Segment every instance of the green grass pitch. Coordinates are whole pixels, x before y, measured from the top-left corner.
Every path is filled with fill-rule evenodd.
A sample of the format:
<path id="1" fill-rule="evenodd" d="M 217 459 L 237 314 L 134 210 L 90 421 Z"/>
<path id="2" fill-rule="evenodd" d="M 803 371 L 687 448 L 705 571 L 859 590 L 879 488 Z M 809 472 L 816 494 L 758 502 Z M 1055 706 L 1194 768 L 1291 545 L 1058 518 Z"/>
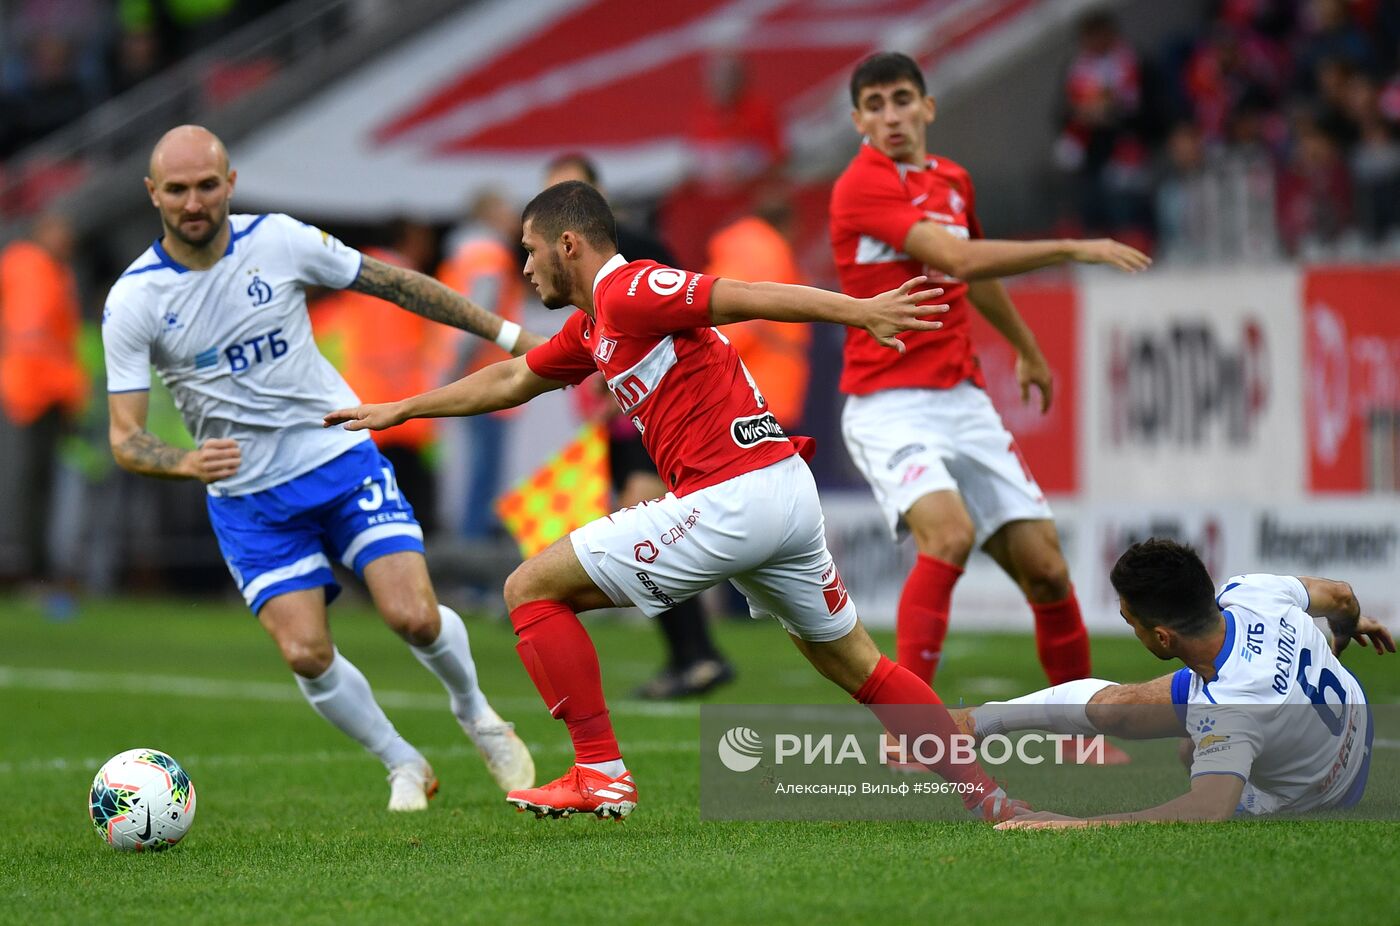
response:
<path id="1" fill-rule="evenodd" d="M 1394 823 L 1330 821 L 1141 826 L 1073 832 L 1003 833 L 969 823 L 701 823 L 698 814 L 698 713 L 694 704 L 658 707 L 625 700 L 625 693 L 651 673 L 660 659 L 659 637 L 644 624 L 590 618 L 623 747 L 639 785 L 641 806 L 627 822 L 542 821 L 510 811 L 453 721 L 437 683 L 361 605 L 336 606 L 332 621 L 338 644 L 366 673 L 395 724 L 434 762 L 443 790 L 426 814 L 389 815 L 382 767 L 309 711 L 258 625 L 236 605 L 166 601 L 91 602 L 72 623 L 51 624 L 23 602 L 0 599 L 0 788 L 5 796 L 0 851 L 0 922 L 393 923 L 901 923 L 1323 923 L 1400 922 L 1384 858 L 1394 859 Z M 102 760 L 136 745 L 165 749 L 185 765 L 198 789 L 198 817 L 185 843 L 162 855 L 120 854 L 103 845 L 87 820 L 86 789 Z M 737 703 L 844 703 L 844 696 L 814 675 L 774 625 L 721 622 L 717 632 L 741 679 L 716 696 Z M 516 659 L 508 626 L 468 620 L 486 693 L 533 747 L 542 781 L 563 772 L 569 757 L 564 727 L 550 720 Z M 980 701 L 1043 686 L 1030 635 L 983 635 L 955 625 L 937 687 L 946 700 Z M 1096 639 L 1095 673 L 1127 682 L 1165 671 L 1130 638 Z M 1400 701 L 1400 662 L 1357 651 L 1347 655 L 1376 703 Z"/>

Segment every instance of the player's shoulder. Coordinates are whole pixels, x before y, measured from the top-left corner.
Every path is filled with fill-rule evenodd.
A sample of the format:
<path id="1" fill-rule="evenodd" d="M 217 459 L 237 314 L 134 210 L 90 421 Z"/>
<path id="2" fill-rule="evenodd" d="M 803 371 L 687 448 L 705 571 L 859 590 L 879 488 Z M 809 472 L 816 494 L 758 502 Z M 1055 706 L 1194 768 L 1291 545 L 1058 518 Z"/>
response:
<path id="1" fill-rule="evenodd" d="M 1216 598 L 1217 606 L 1224 610 L 1232 607 L 1243 608 L 1262 615 L 1272 614 L 1276 616 L 1283 610 L 1293 607 L 1306 609 L 1308 602 L 1308 594 L 1300 579 L 1294 576 L 1256 573 L 1232 576 L 1218 588 Z"/>
<path id="2" fill-rule="evenodd" d="M 230 214 L 231 244 L 236 246 L 244 243 L 256 245 L 292 230 L 312 227 L 284 213 Z"/>
<path id="3" fill-rule="evenodd" d="M 833 193 L 855 191 L 872 185 L 891 184 L 899 184 L 899 167 L 894 161 L 867 143 L 863 143 L 833 184 Z"/>
<path id="4" fill-rule="evenodd" d="M 167 255 L 157 239 L 137 257 L 110 286 L 106 301 L 104 320 L 119 310 L 126 310 L 131 306 L 149 303 L 153 292 L 158 291 L 162 285 L 179 277 L 186 270 Z"/>
<path id="5" fill-rule="evenodd" d="M 599 300 L 607 300 L 611 307 L 628 300 L 645 299 L 649 296 L 667 296 L 675 293 L 680 287 L 675 285 L 677 280 L 684 282 L 686 272 L 670 267 L 651 259 L 636 259 L 617 264 L 598 282 L 597 293 Z"/>
<path id="6" fill-rule="evenodd" d="M 972 186 L 972 180 L 970 172 L 959 162 L 941 155 L 930 155 L 928 159 L 928 170 L 942 181 L 952 184 L 966 190 L 970 190 Z"/>

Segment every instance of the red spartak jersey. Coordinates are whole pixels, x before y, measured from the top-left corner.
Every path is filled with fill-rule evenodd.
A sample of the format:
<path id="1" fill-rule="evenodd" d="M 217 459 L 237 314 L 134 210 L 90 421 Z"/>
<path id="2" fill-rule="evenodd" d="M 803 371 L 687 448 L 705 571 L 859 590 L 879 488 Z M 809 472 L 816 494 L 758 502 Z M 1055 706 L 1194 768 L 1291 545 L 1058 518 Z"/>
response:
<path id="1" fill-rule="evenodd" d="M 892 388 L 949 388 L 968 378 L 983 387 L 980 370 L 971 346 L 966 283 L 930 269 L 901 251 L 909 231 L 917 222 L 930 219 L 958 238 L 982 238 L 982 231 L 974 213 L 974 193 L 970 177 L 962 167 L 947 159 L 928 157 L 925 169 L 897 163 L 867 143 L 835 182 L 830 204 L 830 239 L 843 292 L 864 299 L 896 288 L 912 277 L 923 275 L 946 292 L 935 301 L 949 303 L 950 309 L 938 318 L 944 326 L 936 331 L 910 331 L 899 336 L 907 348 L 902 355 L 880 345 L 863 329 L 847 328 L 841 389 L 844 393 L 861 395 Z"/>
<path id="2" fill-rule="evenodd" d="M 605 263 L 594 282 L 595 318 L 576 310 L 557 335 L 525 354 L 530 369 L 543 378 L 576 385 L 597 370 L 602 372 L 616 401 L 642 434 L 642 441 L 669 490 L 680 496 L 775 463 L 796 453 L 731 345 L 711 327 L 709 300 L 717 277 L 673 269 L 649 260 L 628 262 L 618 254 Z"/>

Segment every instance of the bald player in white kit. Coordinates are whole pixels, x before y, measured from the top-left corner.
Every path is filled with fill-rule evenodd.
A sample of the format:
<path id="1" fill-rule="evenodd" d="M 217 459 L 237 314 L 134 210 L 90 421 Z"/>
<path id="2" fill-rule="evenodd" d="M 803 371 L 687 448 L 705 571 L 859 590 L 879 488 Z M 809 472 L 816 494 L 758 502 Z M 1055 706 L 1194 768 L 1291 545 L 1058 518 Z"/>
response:
<path id="1" fill-rule="evenodd" d="M 332 643 L 326 608 L 340 590 L 331 571 L 332 557 L 363 579 L 381 616 L 449 692 L 451 710 L 501 789 L 529 787 L 535 774 L 526 745 L 488 704 L 479 687 L 465 626 L 456 612 L 438 603 L 426 567 L 421 529 L 395 482 L 392 466 L 362 434 L 320 428 L 327 395 L 351 405 L 359 400 L 314 345 L 305 299 L 305 287 L 346 288 L 387 299 L 416 314 L 475 333 L 519 355 L 542 340 L 480 308 L 428 277 L 366 257 L 328 234 L 282 214 L 229 215 L 236 178 L 221 140 L 200 126 L 181 126 L 168 132 L 155 147 L 145 185 L 164 232 L 112 286 L 103 314 L 112 452 L 123 469 L 160 478 L 200 480 L 208 486 L 208 513 L 231 574 L 250 608 L 277 644 L 303 695 L 318 713 L 381 760 L 389 771 L 390 811 L 422 811 L 439 785 L 428 760 L 398 733 L 376 701 L 365 677 Z M 198 449 L 187 450 L 166 444 L 146 430 L 151 365 L 171 392 Z"/>

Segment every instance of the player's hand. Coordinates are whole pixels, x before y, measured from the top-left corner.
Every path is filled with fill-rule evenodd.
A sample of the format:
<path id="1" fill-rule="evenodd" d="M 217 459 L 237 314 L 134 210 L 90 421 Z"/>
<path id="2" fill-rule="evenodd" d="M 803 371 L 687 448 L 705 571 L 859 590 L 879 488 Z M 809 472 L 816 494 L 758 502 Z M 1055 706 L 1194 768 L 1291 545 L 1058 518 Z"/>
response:
<path id="1" fill-rule="evenodd" d="M 1091 821 L 1045 811 L 1038 811 L 1016 816 L 1011 820 L 1002 822 L 995 825 L 995 830 L 1083 828 L 1092 825 Z"/>
<path id="2" fill-rule="evenodd" d="M 352 409 L 342 409 L 330 412 L 324 418 L 322 426 L 328 428 L 342 423 L 347 431 L 374 430 L 383 430 L 401 424 L 405 419 L 398 403 L 382 403 L 380 404 L 364 404 Z"/>
<path id="3" fill-rule="evenodd" d="M 1038 351 L 1033 357 L 1018 354 L 1015 368 L 1023 404 L 1030 402 L 1030 390 L 1033 385 L 1039 390 L 1041 413 L 1046 414 L 1051 407 L 1053 388 L 1053 375 L 1045 358 Z"/>
<path id="4" fill-rule="evenodd" d="M 917 291 L 927 281 L 927 277 L 921 276 L 909 280 L 896 289 L 862 301 L 861 324 L 880 345 L 893 349 L 902 354 L 906 346 L 895 336 L 905 331 L 932 331 L 942 327 L 942 322 L 930 320 L 927 316 L 944 312 L 950 307 L 946 304 L 933 304 L 928 301 L 942 295 L 944 291 L 940 288 Z"/>
<path id="5" fill-rule="evenodd" d="M 241 449 L 234 439 L 211 439 L 205 441 L 198 449 L 188 452 L 184 459 L 184 466 L 189 475 L 207 484 L 233 476 L 241 466 Z"/>
<path id="6" fill-rule="evenodd" d="M 1339 629 L 1333 626 L 1333 652 L 1338 655 L 1354 640 L 1363 646 L 1372 646 L 1377 654 L 1396 653 L 1395 644 L 1389 631 L 1382 623 L 1364 615 L 1357 618 L 1353 627 Z"/>
<path id="7" fill-rule="evenodd" d="M 1107 264 L 1125 272 L 1133 273 L 1147 269 L 1152 263 L 1152 259 L 1144 253 L 1135 248 L 1112 239 L 1090 239 L 1075 242 L 1072 252 L 1072 258 L 1075 262 L 1090 264 Z"/>

